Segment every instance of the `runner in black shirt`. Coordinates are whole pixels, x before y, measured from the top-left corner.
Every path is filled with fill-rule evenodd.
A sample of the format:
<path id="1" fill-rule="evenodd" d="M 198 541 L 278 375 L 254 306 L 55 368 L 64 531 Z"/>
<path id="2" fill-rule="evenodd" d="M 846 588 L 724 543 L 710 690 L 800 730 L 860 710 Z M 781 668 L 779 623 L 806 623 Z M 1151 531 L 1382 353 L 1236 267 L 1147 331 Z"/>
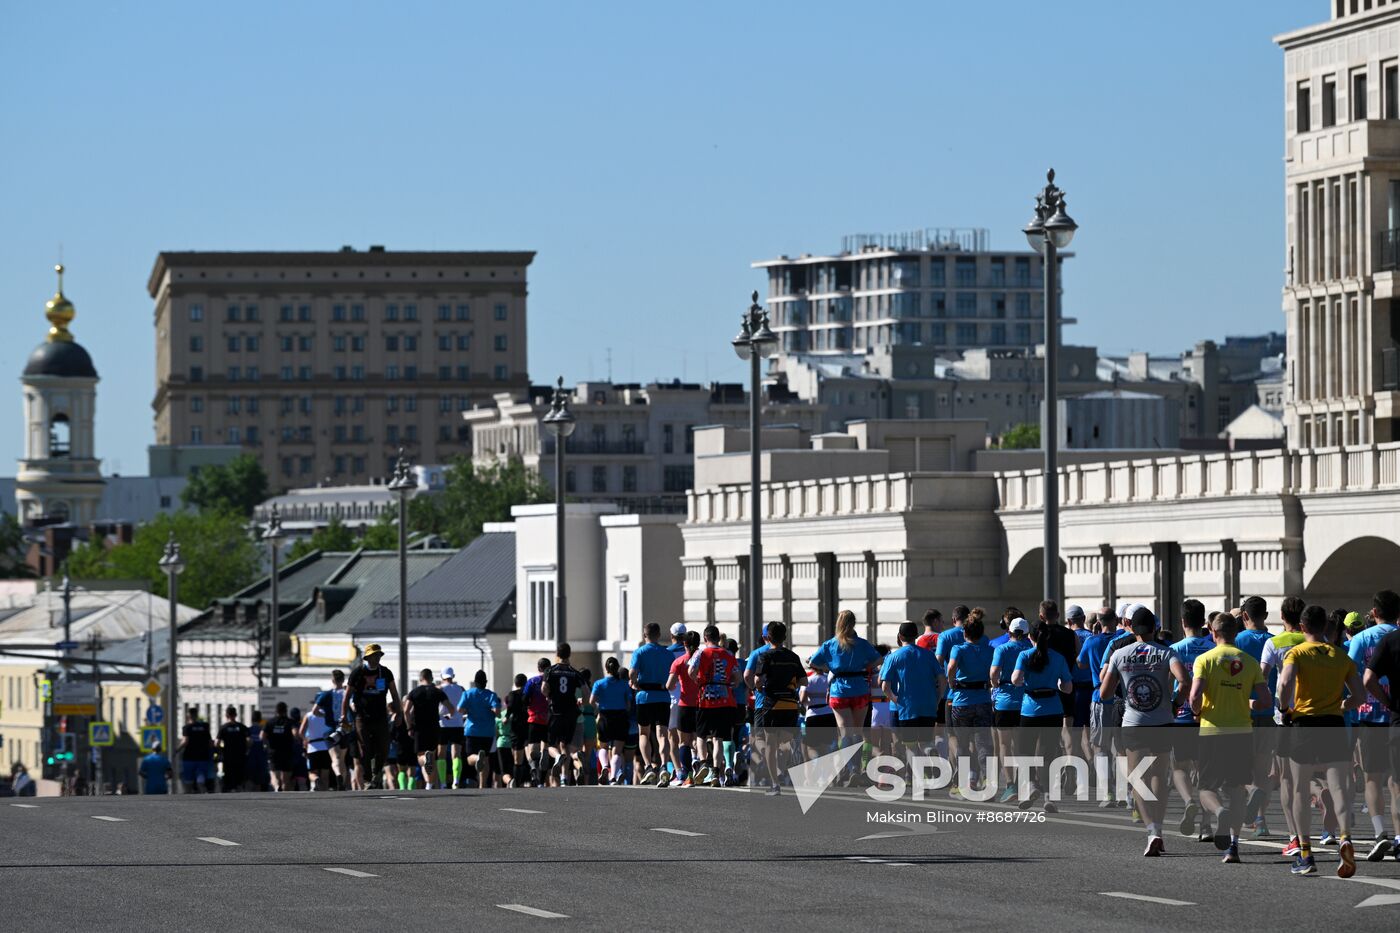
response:
<path id="1" fill-rule="evenodd" d="M 209 724 L 199 719 L 197 707 L 190 707 L 187 711 L 187 719 L 183 729 L 178 752 L 181 764 L 181 779 L 187 793 L 212 792 L 214 779 L 213 754 L 213 742 Z"/>
<path id="2" fill-rule="evenodd" d="M 525 786 L 528 782 L 528 770 L 525 765 L 525 753 L 528 729 L 528 705 L 524 695 L 524 688 L 527 681 L 525 674 L 519 672 L 514 679 L 515 688 L 508 693 L 504 699 L 505 719 L 509 729 L 511 758 L 513 762 L 512 774 L 512 786 Z"/>
<path id="3" fill-rule="evenodd" d="M 579 705 L 583 680 L 581 674 L 569 664 L 571 649 L 569 643 L 560 643 L 556 652 L 558 662 L 544 674 L 543 691 L 549 706 L 547 741 L 550 749 L 558 753 L 552 771 L 562 784 L 571 786 L 575 782 L 573 755 L 575 747 L 574 737 L 580 714 Z"/>
<path id="4" fill-rule="evenodd" d="M 220 729 L 218 735 L 219 756 L 222 767 L 221 786 L 223 792 L 227 793 L 242 790 L 245 785 L 249 735 L 249 729 L 238 720 L 238 709 L 230 705 L 226 710 L 226 722 Z"/>
<path id="5" fill-rule="evenodd" d="M 389 754 L 389 712 L 400 715 L 400 699 L 392 672 L 380 663 L 384 651 L 379 644 L 368 644 L 363 651 L 363 663 L 351 671 L 340 712 L 342 726 L 347 725 L 350 703 L 354 703 L 360 755 L 364 761 L 365 775 L 371 787 L 382 787 Z"/>
<path id="6" fill-rule="evenodd" d="M 779 753 L 790 746 L 796 734 L 801 706 L 799 699 L 800 691 L 807 683 L 806 669 L 800 657 L 784 645 L 787 632 L 785 623 L 774 621 L 767 625 L 769 649 L 758 654 L 752 669 L 745 673 L 745 680 L 753 696 L 762 695 L 762 704 L 755 709 L 752 735 L 755 746 L 756 760 L 765 764 L 771 793 L 776 794 L 780 775 Z"/>
<path id="7" fill-rule="evenodd" d="M 1388 752 L 1390 795 L 1390 810 L 1393 837 L 1388 848 L 1378 843 L 1367 860 L 1376 861 L 1388 854 L 1400 860 L 1400 630 L 1385 635 L 1376 645 L 1363 675 L 1363 682 L 1367 691 L 1389 709 Z M 1378 602 L 1387 593 L 1377 595 Z M 1392 600 L 1395 594 L 1389 593 Z"/>
<path id="8" fill-rule="evenodd" d="M 440 718 L 445 715 L 452 715 L 453 711 L 446 693 L 435 685 L 432 670 L 425 668 L 420 671 L 420 682 L 405 698 L 405 716 L 409 733 L 412 738 L 417 756 L 422 767 L 426 789 L 433 789 L 435 785 L 433 779 L 437 774 L 434 761 L 436 752 L 441 740 Z"/>
<path id="9" fill-rule="evenodd" d="M 276 707 L 276 714 L 265 726 L 265 734 L 274 788 L 275 792 L 285 792 L 291 790 L 297 752 L 296 731 L 297 723 L 289 717 L 287 703 L 279 702 Z"/>

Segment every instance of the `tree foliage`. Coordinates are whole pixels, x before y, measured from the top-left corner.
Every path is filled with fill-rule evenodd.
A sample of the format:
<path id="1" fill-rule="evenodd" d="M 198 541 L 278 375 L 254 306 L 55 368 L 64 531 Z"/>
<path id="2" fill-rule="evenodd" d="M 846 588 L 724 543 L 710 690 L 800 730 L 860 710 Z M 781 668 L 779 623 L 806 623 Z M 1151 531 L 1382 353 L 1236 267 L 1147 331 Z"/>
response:
<path id="1" fill-rule="evenodd" d="M 298 538 L 287 551 L 286 560 L 290 562 L 317 550 L 336 551 L 350 551 L 362 546 L 353 531 L 342 523 L 338 517 L 333 517 L 325 528 L 318 529 L 308 538 Z"/>
<path id="2" fill-rule="evenodd" d="M 33 573 L 25 561 L 25 545 L 22 530 L 16 515 L 4 511 L 0 516 L 0 578 L 32 577 Z"/>
<path id="3" fill-rule="evenodd" d="M 255 507 L 269 497 L 268 478 L 258 459 L 250 454 L 241 454 L 226 465 L 205 466 L 191 473 L 181 496 L 183 505 L 203 511 L 228 511 L 245 518 L 251 516 Z"/>
<path id="4" fill-rule="evenodd" d="M 416 497 L 409 503 L 409 527 L 412 532 L 438 534 L 454 547 L 463 547 L 480 534 L 485 523 L 510 521 L 512 506 L 553 501 L 553 491 L 517 459 L 477 468 L 468 457 L 455 458 L 446 471 L 444 489 L 436 495 Z"/>
<path id="5" fill-rule="evenodd" d="M 1035 449 L 1040 447 L 1040 426 L 1032 423 L 1022 423 L 1013 427 L 1004 434 L 999 445 L 1001 449 Z"/>
<path id="6" fill-rule="evenodd" d="M 179 602 L 199 608 L 207 606 L 213 599 L 230 595 L 254 582 L 262 573 L 260 550 L 250 536 L 242 518 L 227 511 L 181 512 L 163 513 L 137 529 L 132 542 L 106 548 L 101 541 L 91 541 L 76 548 L 69 555 L 66 566 L 68 575 L 76 579 L 112 579 L 149 581 L 153 593 L 167 595 L 167 577 L 159 562 L 172 531 L 179 544 L 185 569 L 179 578 Z"/>

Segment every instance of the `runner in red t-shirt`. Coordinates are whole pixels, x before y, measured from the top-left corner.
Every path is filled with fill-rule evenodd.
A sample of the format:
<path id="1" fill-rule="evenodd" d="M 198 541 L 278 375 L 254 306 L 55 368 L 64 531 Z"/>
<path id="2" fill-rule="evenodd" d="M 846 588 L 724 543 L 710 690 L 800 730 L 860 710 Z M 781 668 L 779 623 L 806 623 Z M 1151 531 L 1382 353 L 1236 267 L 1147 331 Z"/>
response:
<path id="1" fill-rule="evenodd" d="M 709 783 L 718 787 L 724 772 L 723 742 L 731 736 L 738 711 L 732 689 L 738 667 L 737 657 L 722 645 L 722 637 L 718 627 L 712 624 L 704 629 L 706 646 L 692 655 L 687 668 L 699 691 L 696 730 L 701 742 L 700 755 L 705 762 L 696 769 L 695 784 Z"/>
<path id="2" fill-rule="evenodd" d="M 700 687 L 692 678 L 687 666 L 700 644 L 700 634 L 691 630 L 685 634 L 686 653 L 678 657 L 672 664 L 666 685 L 668 690 L 679 686 L 679 697 L 677 705 L 677 732 L 680 740 L 673 751 L 673 763 L 677 769 L 677 778 L 684 787 L 692 786 L 691 771 Z"/>
<path id="3" fill-rule="evenodd" d="M 937 609 L 930 609 L 925 612 L 923 620 L 926 631 L 916 639 L 916 645 L 929 651 L 935 651 L 938 636 L 944 626 L 941 614 Z"/>

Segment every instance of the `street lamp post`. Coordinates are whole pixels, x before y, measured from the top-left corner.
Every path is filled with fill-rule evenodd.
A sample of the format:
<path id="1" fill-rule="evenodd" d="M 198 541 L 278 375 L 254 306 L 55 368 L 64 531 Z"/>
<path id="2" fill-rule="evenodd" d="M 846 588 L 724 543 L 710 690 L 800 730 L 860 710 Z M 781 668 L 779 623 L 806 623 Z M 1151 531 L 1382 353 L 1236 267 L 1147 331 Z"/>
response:
<path id="1" fill-rule="evenodd" d="M 408 499 L 417 488 L 417 481 L 404 455 L 404 451 L 400 447 L 394 476 L 387 487 L 398 496 L 398 522 L 399 614 L 398 634 L 399 648 L 399 675 L 400 691 L 406 691 L 410 683 L 408 661 L 407 546 Z"/>
<path id="2" fill-rule="evenodd" d="M 749 573 L 749 612 L 747 646 L 750 650 L 762 642 L 762 580 L 763 576 L 760 505 L 761 455 L 761 362 L 777 350 L 777 337 L 769 328 L 767 313 L 758 303 L 758 292 L 754 291 L 751 297 L 751 305 L 741 320 L 741 332 L 732 341 L 736 354 L 750 363 L 750 517 L 751 531 Z"/>
<path id="3" fill-rule="evenodd" d="M 1030 245 L 1043 256 L 1044 354 L 1044 380 L 1041 443 L 1044 454 L 1043 476 L 1044 542 L 1044 598 L 1058 602 L 1060 598 L 1058 515 L 1059 511 L 1058 467 L 1057 459 L 1058 437 L 1057 387 L 1060 334 L 1060 301 L 1058 279 L 1058 251 L 1069 246 L 1078 226 L 1065 211 L 1065 194 L 1054 183 L 1054 169 L 1047 171 L 1047 185 L 1037 196 L 1033 219 L 1023 230 Z"/>
<path id="4" fill-rule="evenodd" d="M 268 525 L 261 538 L 269 545 L 271 566 L 270 587 L 270 686 L 276 689 L 279 685 L 280 622 L 279 579 L 279 546 L 284 537 L 278 506 L 273 504 Z"/>
<path id="5" fill-rule="evenodd" d="M 568 396 L 563 387 L 563 378 L 559 376 L 551 404 L 551 410 L 543 419 L 544 424 L 555 440 L 556 561 L 555 620 L 555 640 L 562 643 L 567 640 L 566 601 L 565 585 L 566 581 L 565 504 L 565 451 L 567 439 L 575 430 L 576 418 L 570 409 Z"/>
<path id="6" fill-rule="evenodd" d="M 177 577 L 186 568 L 172 530 L 159 565 L 167 573 L 170 616 L 170 627 L 168 643 L 168 681 L 165 693 L 165 721 L 167 725 L 166 751 L 176 778 L 171 787 L 171 794 L 178 792 L 180 768 L 178 760 L 178 742 L 173 740 L 173 733 L 179 729 L 182 719 L 179 711 L 178 680 L 178 622 Z"/>

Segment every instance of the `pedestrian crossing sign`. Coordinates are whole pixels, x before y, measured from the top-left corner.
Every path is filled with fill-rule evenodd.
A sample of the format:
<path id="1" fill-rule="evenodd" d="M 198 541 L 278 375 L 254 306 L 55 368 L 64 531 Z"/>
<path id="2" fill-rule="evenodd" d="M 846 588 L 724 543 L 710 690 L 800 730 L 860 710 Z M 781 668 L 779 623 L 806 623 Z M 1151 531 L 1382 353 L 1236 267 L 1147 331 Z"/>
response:
<path id="1" fill-rule="evenodd" d="M 109 747 L 114 745 L 114 734 L 111 722 L 90 722 L 89 727 L 89 745 L 96 747 Z"/>
<path id="2" fill-rule="evenodd" d="M 144 725 L 141 731 L 141 750 L 148 753 L 154 751 L 158 747 L 164 748 L 165 741 L 165 727 L 161 725 Z"/>

